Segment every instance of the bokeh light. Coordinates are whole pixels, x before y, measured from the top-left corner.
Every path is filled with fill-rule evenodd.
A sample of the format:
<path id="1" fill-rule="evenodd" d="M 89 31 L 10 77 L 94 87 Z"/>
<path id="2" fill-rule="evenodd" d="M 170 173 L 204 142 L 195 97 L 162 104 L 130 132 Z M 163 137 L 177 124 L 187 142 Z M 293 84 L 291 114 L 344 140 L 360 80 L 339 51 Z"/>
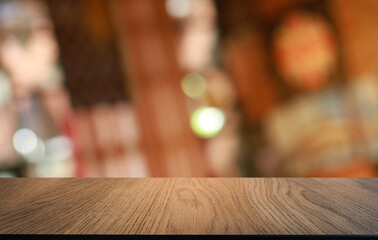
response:
<path id="1" fill-rule="evenodd" d="M 191 12 L 192 8 L 191 4 L 191 0 L 167 0 L 166 3 L 166 9 L 169 15 L 176 18 L 184 18 L 188 16 Z"/>
<path id="2" fill-rule="evenodd" d="M 213 137 L 219 133 L 223 128 L 225 123 L 225 117 L 222 111 L 217 108 L 213 107 L 201 107 L 194 112 L 191 117 L 190 123 L 193 130 L 199 137 L 205 138 L 209 138 Z"/>
<path id="3" fill-rule="evenodd" d="M 19 153 L 23 155 L 31 154 L 37 147 L 38 143 L 38 139 L 35 133 L 31 130 L 26 128 L 22 128 L 22 129 L 17 130 L 13 138 L 13 143 L 15 150 Z"/>
<path id="4" fill-rule="evenodd" d="M 205 94 L 207 87 L 206 79 L 201 75 L 196 73 L 192 73 L 187 75 L 183 78 L 181 83 L 182 91 L 189 97 L 196 99 L 201 97 Z"/>
<path id="5" fill-rule="evenodd" d="M 44 142 L 31 130 L 26 128 L 22 128 L 22 129 L 17 130 L 13 138 L 13 143 L 14 147 L 18 153 L 20 153 L 28 162 L 35 163 L 42 160 L 42 159 L 46 152 L 46 150 Z"/>

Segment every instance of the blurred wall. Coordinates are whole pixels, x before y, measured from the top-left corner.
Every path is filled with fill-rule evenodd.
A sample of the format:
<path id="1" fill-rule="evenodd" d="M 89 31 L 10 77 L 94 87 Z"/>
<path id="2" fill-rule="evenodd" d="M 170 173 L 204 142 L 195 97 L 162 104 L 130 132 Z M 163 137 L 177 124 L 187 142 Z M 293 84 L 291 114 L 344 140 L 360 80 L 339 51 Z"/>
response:
<path id="1" fill-rule="evenodd" d="M 378 73 L 378 13 L 378 2 L 374 0 L 365 0 L 361 1 L 347 0 L 333 0 L 328 3 L 331 9 L 333 17 L 338 28 L 342 42 L 342 50 L 344 67 L 348 79 L 352 79 L 361 75 L 368 73 Z"/>

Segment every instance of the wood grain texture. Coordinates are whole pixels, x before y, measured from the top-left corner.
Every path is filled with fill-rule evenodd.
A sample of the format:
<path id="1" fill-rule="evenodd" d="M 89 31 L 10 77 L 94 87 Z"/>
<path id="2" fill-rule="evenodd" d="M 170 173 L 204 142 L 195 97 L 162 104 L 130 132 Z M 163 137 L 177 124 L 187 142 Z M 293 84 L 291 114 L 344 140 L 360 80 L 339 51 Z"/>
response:
<path id="1" fill-rule="evenodd" d="M 99 179 L 95 178 L 77 179 L 4 179 L 0 180 L 0 233 L 35 234 L 198 234 L 378 234 L 378 178 L 334 179 L 330 178 L 316 179 L 282 178 L 156 178 L 137 179 L 117 178 Z"/>

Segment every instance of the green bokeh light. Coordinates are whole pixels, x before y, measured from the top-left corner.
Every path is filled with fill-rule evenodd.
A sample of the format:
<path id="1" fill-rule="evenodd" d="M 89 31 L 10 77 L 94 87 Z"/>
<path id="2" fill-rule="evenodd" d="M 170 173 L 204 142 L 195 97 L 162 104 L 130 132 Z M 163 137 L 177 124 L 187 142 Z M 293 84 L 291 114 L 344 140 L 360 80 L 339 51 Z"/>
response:
<path id="1" fill-rule="evenodd" d="M 195 99 L 199 98 L 205 94 L 207 88 L 207 84 L 205 78 L 201 75 L 196 73 L 192 73 L 187 75 L 182 79 L 181 86 L 182 90 L 187 96 Z"/>
<path id="2" fill-rule="evenodd" d="M 192 129 L 197 136 L 204 138 L 209 138 L 213 137 L 219 133 L 223 128 L 225 123 L 225 117 L 222 111 L 217 108 L 213 107 L 202 107 L 193 112 L 191 116 L 190 122 Z"/>

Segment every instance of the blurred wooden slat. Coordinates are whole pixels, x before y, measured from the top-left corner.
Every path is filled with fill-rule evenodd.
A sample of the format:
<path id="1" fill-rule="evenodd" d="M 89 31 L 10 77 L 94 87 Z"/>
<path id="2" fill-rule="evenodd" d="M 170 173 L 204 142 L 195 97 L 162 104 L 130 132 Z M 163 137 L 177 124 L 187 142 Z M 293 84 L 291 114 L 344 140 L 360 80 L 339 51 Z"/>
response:
<path id="1" fill-rule="evenodd" d="M 157 177 L 194 176 L 198 177 L 206 176 L 205 167 L 199 141 L 192 132 L 189 125 L 189 114 L 186 106 L 185 97 L 180 88 L 180 82 L 182 75 L 177 62 L 172 21 L 166 13 L 164 0 L 129 0 L 127 1 L 112 1 L 113 11 L 120 35 L 120 45 L 123 50 L 124 64 L 130 77 L 130 84 L 132 88 L 132 99 L 140 125 L 142 149 L 148 158 L 151 176 Z"/>
<path id="2" fill-rule="evenodd" d="M 149 178 L 141 179 L 113 178 L 103 179 L 95 178 L 73 179 L 4 179 L 0 181 L 0 234 L 14 233 L 21 234 L 378 234 L 378 178 L 357 178 L 353 179 L 337 178 L 310 179 L 290 178 L 175 178 Z"/>
<path id="3" fill-rule="evenodd" d="M 116 44 L 117 35 L 111 20 L 111 16 L 108 10 L 110 1 L 98 0 L 68 0 L 64 1 L 56 0 L 47 0 L 46 2 L 49 9 L 60 51 L 60 57 L 65 77 L 65 84 L 70 94 L 71 102 L 74 107 L 87 107 L 97 103 L 122 101 L 129 98 L 129 90 L 126 83 L 127 76 L 123 74 L 121 59 Z"/>
<path id="4" fill-rule="evenodd" d="M 237 91 L 240 99 L 242 110 L 249 125 L 250 124 L 255 124 L 262 120 L 282 99 L 282 90 L 275 80 L 276 80 L 269 67 L 269 58 L 264 37 L 259 33 L 255 31 L 249 31 L 224 43 L 225 44 L 224 51 L 225 54 L 224 58 L 225 66 L 234 80 Z"/>

